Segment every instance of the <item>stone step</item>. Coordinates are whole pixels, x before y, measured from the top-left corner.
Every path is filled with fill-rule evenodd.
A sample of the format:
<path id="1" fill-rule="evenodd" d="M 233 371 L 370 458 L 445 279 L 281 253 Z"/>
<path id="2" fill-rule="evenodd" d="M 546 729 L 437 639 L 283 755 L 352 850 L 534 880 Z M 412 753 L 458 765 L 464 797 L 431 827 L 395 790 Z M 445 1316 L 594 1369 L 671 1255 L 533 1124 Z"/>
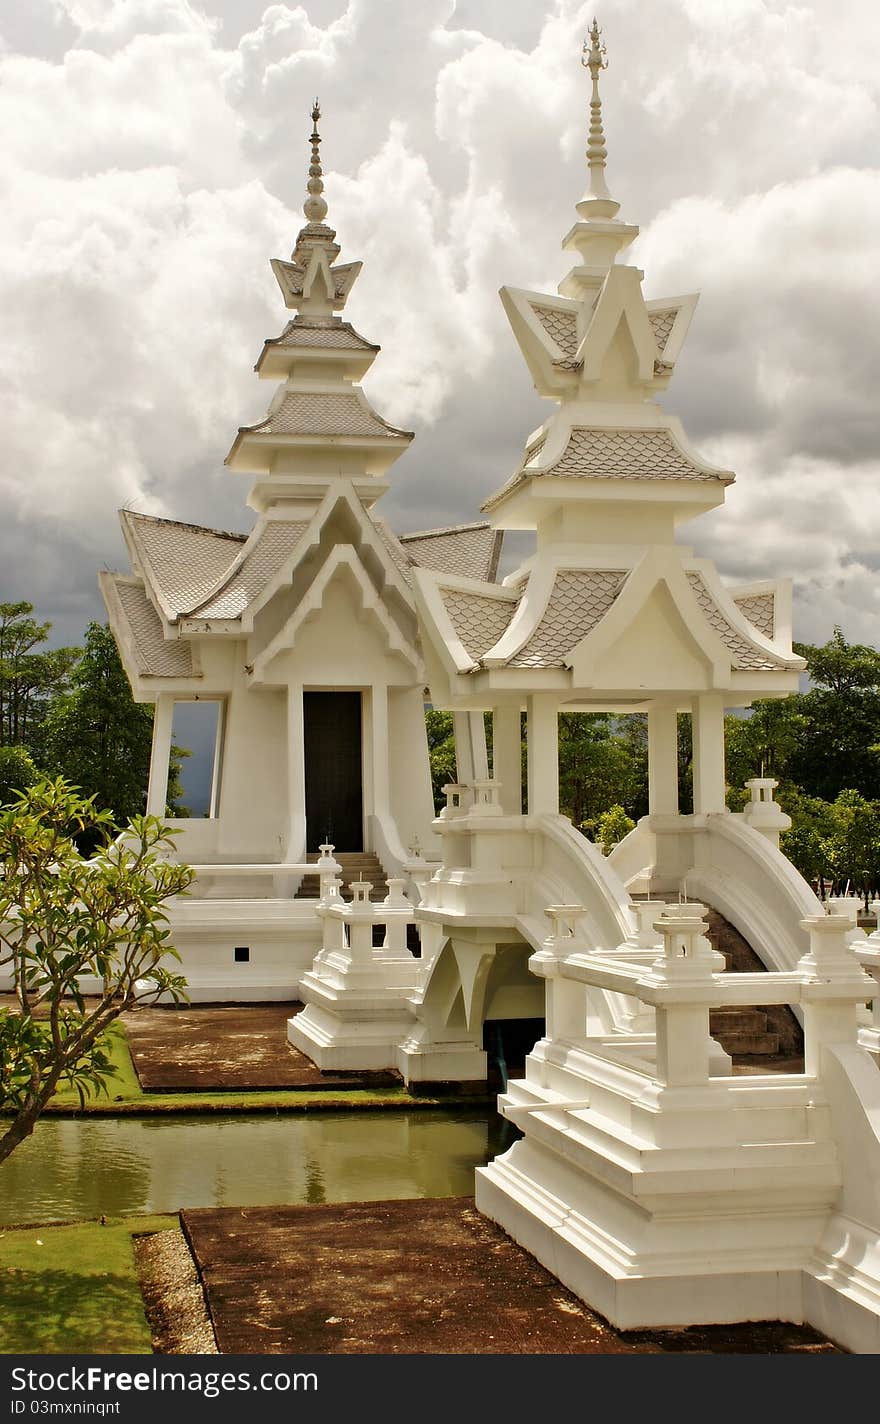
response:
<path id="1" fill-rule="evenodd" d="M 377 855 L 370 852 L 334 852 L 334 857 L 342 868 L 340 877 L 342 881 L 341 894 L 343 900 L 350 902 L 353 898 L 349 883 L 358 880 L 367 881 L 372 886 L 369 897 L 373 903 L 383 900 L 387 894 L 386 873 Z M 307 874 L 303 878 L 296 895 L 296 899 L 318 899 L 320 891 L 320 876 Z M 309 853 L 306 858 L 307 862 L 314 863 L 318 858 L 317 853 Z"/>
<path id="2" fill-rule="evenodd" d="M 767 1014 L 758 1008 L 725 1008 L 713 1009 L 710 1014 L 710 1023 L 712 1031 L 758 1033 L 766 1032 L 768 1027 Z"/>
<path id="3" fill-rule="evenodd" d="M 768 1032 L 754 1034 L 743 1031 L 712 1033 L 722 1046 L 734 1059 L 739 1055 L 772 1058 L 780 1054 L 780 1040 L 779 1035 Z"/>

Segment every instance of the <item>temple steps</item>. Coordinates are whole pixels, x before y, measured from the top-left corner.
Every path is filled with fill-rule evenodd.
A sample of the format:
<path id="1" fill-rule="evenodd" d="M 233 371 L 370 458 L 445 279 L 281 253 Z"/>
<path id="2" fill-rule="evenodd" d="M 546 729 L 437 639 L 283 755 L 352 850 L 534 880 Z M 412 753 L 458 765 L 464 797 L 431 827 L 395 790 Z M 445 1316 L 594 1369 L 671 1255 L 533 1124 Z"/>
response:
<path id="1" fill-rule="evenodd" d="M 803 1035 L 797 1020 L 787 1005 L 768 1006 L 713 1009 L 710 1014 L 710 1032 L 735 1061 L 760 1059 L 768 1071 L 803 1056 Z M 766 967 L 739 931 L 717 911 L 710 908 L 707 913 L 708 937 L 714 949 L 724 954 L 727 971 L 733 973 L 766 971 Z"/>
<path id="2" fill-rule="evenodd" d="M 352 881 L 362 879 L 371 883 L 370 902 L 383 901 L 387 895 L 386 872 L 377 855 L 371 852 L 344 852 L 334 851 L 334 857 L 341 866 L 341 896 L 344 901 L 350 902 L 353 897 L 349 887 Z M 300 899 L 318 899 L 320 892 L 318 875 L 305 874 L 295 898 Z M 306 858 L 307 862 L 314 863 L 318 858 L 317 853 L 309 853 Z"/>

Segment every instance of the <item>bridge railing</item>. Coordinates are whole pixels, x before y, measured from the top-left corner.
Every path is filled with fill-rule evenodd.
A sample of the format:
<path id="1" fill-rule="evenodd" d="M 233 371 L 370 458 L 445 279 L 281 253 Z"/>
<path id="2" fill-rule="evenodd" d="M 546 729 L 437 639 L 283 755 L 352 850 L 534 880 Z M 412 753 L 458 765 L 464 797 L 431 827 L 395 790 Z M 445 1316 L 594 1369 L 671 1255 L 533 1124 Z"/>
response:
<path id="1" fill-rule="evenodd" d="M 857 1043 L 858 1007 L 880 994 L 880 988 L 859 965 L 850 942 L 851 926 L 847 917 L 823 914 L 806 918 L 802 924 L 809 945 L 792 972 L 727 974 L 721 967 L 723 960 L 708 944 L 702 904 L 669 905 L 653 926 L 664 942 L 662 952 L 649 965 L 629 963 L 602 954 L 533 956 L 534 969 L 548 980 L 548 998 L 552 997 L 552 1020 L 567 1041 L 575 1041 L 579 1024 L 583 1044 L 592 1054 L 617 1059 L 621 1042 L 586 1035 L 583 1025 L 589 1023 L 587 993 L 599 990 L 627 995 L 654 1009 L 656 1026 L 655 1059 L 646 1071 L 656 1081 L 667 1087 L 695 1087 L 710 1082 L 710 1009 L 776 1004 L 799 1006 L 804 1018 L 806 1076 L 819 1075 L 823 1046 Z M 643 1063 L 652 1051 L 645 1043 L 640 1050 Z"/>

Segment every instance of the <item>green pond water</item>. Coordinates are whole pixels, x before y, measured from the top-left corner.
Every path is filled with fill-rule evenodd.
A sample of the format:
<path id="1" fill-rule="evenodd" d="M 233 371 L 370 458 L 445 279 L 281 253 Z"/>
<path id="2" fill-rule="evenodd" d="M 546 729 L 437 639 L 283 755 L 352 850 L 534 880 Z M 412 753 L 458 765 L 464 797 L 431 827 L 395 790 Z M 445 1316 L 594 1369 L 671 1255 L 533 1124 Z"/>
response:
<path id="1" fill-rule="evenodd" d="M 0 1226 L 147 1212 L 172 1212 L 186 1206 L 287 1204 L 432 1197 L 472 1194 L 475 1168 L 505 1149 L 517 1134 L 493 1112 L 445 1111 L 279 1115 L 95 1119 L 49 1118 L 0 1167 Z"/>

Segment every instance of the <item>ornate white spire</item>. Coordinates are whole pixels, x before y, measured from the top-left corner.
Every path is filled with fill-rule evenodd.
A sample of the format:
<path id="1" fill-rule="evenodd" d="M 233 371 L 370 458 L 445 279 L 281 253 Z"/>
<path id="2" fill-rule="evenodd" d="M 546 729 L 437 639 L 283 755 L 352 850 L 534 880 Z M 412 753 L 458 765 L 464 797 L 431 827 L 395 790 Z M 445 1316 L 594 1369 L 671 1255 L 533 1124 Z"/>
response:
<path id="1" fill-rule="evenodd" d="M 599 88 L 599 74 L 607 65 L 605 45 L 600 41 L 601 32 L 595 16 L 587 38 L 582 45 L 582 65 L 590 71 L 592 86 L 590 105 L 590 120 L 586 154 L 589 172 L 589 183 L 587 191 L 577 206 L 580 213 L 587 217 L 585 205 L 590 204 L 589 213 L 607 217 L 614 216 L 619 208 L 608 189 L 605 176 L 607 153 L 602 117 L 602 106 Z M 603 204 L 601 210 L 595 206 L 599 203 Z"/>
<path id="2" fill-rule="evenodd" d="M 311 114 L 313 127 L 310 139 L 312 153 L 307 187 L 309 195 L 304 204 L 303 211 L 308 222 L 322 223 L 327 214 L 327 203 L 323 196 L 323 176 L 319 152 L 321 140 L 317 125 L 321 115 L 318 99 L 316 97 Z"/>

